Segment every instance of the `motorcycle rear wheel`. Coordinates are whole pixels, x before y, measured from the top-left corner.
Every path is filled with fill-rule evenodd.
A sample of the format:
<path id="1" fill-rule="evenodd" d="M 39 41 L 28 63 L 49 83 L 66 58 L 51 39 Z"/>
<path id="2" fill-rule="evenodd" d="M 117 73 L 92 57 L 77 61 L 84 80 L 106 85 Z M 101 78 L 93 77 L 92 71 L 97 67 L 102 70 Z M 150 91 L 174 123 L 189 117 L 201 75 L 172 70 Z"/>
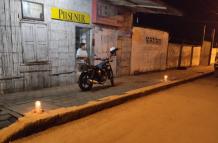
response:
<path id="1" fill-rule="evenodd" d="M 81 74 L 79 78 L 79 83 L 78 81 L 79 86 L 82 91 L 88 91 L 92 89 L 93 85 L 92 81 L 91 83 L 90 81 L 89 74 L 87 73 L 81 73 Z"/>

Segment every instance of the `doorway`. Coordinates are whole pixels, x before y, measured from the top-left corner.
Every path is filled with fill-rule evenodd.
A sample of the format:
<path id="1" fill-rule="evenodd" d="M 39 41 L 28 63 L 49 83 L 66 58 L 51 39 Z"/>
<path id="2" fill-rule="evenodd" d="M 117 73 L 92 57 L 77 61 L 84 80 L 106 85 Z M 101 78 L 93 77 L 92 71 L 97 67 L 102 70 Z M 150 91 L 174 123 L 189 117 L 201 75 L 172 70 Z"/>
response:
<path id="1" fill-rule="evenodd" d="M 90 38 L 90 30 L 92 29 L 88 28 L 80 27 L 76 27 L 76 52 L 80 46 L 80 43 L 86 43 L 87 48 L 87 52 L 90 59 L 92 53 L 91 49 Z"/>

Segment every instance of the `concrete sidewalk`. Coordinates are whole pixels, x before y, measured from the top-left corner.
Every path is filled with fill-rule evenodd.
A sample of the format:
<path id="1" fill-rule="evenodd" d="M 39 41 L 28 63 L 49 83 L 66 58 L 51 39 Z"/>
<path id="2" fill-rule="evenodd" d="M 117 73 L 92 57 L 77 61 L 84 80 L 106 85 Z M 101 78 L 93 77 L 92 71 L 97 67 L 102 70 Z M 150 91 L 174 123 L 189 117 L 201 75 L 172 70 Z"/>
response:
<path id="1" fill-rule="evenodd" d="M 132 76 L 120 78 L 116 79 L 117 83 L 115 87 L 95 87 L 92 91 L 88 92 L 81 92 L 77 87 L 77 85 L 68 86 L 56 88 L 46 89 L 38 91 L 27 92 L 11 94 L 6 95 L 1 97 L 2 103 L 5 103 L 1 107 L 13 113 L 7 113 L 11 115 L 20 114 L 25 114 L 25 116 L 21 118 L 16 122 L 8 127 L 0 130 L 0 142 L 9 142 L 47 129 L 57 125 L 63 124 L 67 122 L 81 118 L 97 112 L 102 110 L 108 108 L 118 105 L 130 100 L 134 99 L 172 87 L 189 82 L 196 79 L 209 75 L 213 73 L 213 67 L 196 67 L 185 70 L 172 70 L 160 72 L 146 74 L 138 76 Z M 43 106 L 46 110 L 41 114 L 37 114 L 29 111 L 33 110 L 33 105 L 35 100 L 39 100 L 43 101 Z M 163 81 L 163 77 L 166 73 L 169 77 L 169 81 Z M 13 121 L 12 119 L 8 120 L 9 121 Z"/>
<path id="2" fill-rule="evenodd" d="M 199 67 L 189 68 L 186 70 L 170 70 L 166 71 L 149 73 L 141 75 L 135 76 L 130 76 L 118 78 L 115 79 L 115 87 L 106 86 L 108 85 L 100 86 L 96 85 L 91 91 L 87 92 L 83 92 L 79 89 L 77 84 L 67 86 L 50 88 L 34 91 L 14 93 L 12 94 L 7 94 L 0 96 L 0 128 L 5 127 L 16 121 L 14 118 L 18 118 L 23 116 L 24 114 L 32 111 L 34 107 L 34 102 L 38 100 L 42 102 L 43 109 L 46 111 L 52 110 L 64 107 L 67 107 L 83 105 L 91 101 L 101 101 L 102 98 L 114 95 L 118 96 L 123 94 L 128 91 L 144 87 L 151 87 L 159 84 L 164 82 L 163 79 L 164 75 L 169 75 L 169 81 L 177 81 L 205 73 L 209 73 L 213 71 L 212 65 L 207 67 Z"/>

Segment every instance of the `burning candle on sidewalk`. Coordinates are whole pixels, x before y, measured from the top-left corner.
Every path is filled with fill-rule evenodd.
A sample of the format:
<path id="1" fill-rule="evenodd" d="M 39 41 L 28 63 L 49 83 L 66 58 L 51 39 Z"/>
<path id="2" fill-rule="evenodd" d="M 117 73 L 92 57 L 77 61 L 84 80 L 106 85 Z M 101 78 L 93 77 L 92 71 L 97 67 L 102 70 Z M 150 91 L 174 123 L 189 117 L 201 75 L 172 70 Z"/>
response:
<path id="1" fill-rule="evenodd" d="M 164 81 L 167 82 L 168 80 L 168 75 L 164 75 Z"/>
<path id="2" fill-rule="evenodd" d="M 35 112 L 37 113 L 41 113 L 42 112 L 42 108 L 41 103 L 40 101 L 36 101 L 35 104 Z"/>

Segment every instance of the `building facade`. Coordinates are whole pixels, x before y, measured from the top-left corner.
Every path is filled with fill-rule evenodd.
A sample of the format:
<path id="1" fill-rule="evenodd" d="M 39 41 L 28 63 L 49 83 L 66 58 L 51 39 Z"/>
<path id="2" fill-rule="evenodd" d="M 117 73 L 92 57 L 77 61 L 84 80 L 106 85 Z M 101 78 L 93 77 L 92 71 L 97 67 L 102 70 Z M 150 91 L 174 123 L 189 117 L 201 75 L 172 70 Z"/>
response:
<path id="1" fill-rule="evenodd" d="M 169 36 L 167 32 L 145 28 L 134 27 L 133 30 L 132 40 L 131 61 L 131 74 L 135 74 L 140 73 L 151 71 L 156 71 L 165 70 L 166 68 L 167 58 L 168 38 Z"/>
<path id="2" fill-rule="evenodd" d="M 37 89 L 55 86 L 67 85 L 75 83 L 77 79 L 76 58 L 76 52 L 80 45 L 81 41 L 85 41 L 87 45 L 87 51 L 92 63 L 97 64 L 98 62 L 93 60 L 94 54 L 98 57 L 105 57 L 109 56 L 109 49 L 116 46 L 119 50 L 111 63 L 115 76 L 122 76 L 152 71 L 156 71 L 183 66 L 187 67 L 199 65 L 203 53 L 200 46 L 186 45 L 187 46 L 176 44 L 168 43 L 169 35 L 167 32 L 146 28 L 133 27 L 133 17 L 134 9 L 114 4 L 107 0 L 15 0 L 0 0 L 0 94 L 7 92 L 11 92 Z"/>
<path id="3" fill-rule="evenodd" d="M 131 41 L 132 19 L 132 13 L 129 9 L 114 5 L 105 0 L 93 0 L 93 11 L 92 15 L 93 21 L 92 19 L 93 25 L 93 38 L 95 42 L 94 43 L 93 48 L 97 56 L 104 57 L 108 56 L 110 47 L 116 47 L 120 50 L 117 52 L 117 56 L 114 59 L 112 65 L 114 75 L 117 76 L 129 75 L 130 73 L 130 65 L 131 45 Z"/>
<path id="4" fill-rule="evenodd" d="M 84 0 L 80 1 L 76 0 L 53 0 L 0 0 L 0 14 L 1 12 L 0 21 L 0 87 L 1 93 L 35 89 L 69 84 L 75 82 L 76 70 L 76 61 L 75 54 L 81 40 L 86 40 L 89 55 L 91 56 L 92 52 L 91 46 L 92 38 L 91 21 L 92 5 L 92 0 Z"/>

